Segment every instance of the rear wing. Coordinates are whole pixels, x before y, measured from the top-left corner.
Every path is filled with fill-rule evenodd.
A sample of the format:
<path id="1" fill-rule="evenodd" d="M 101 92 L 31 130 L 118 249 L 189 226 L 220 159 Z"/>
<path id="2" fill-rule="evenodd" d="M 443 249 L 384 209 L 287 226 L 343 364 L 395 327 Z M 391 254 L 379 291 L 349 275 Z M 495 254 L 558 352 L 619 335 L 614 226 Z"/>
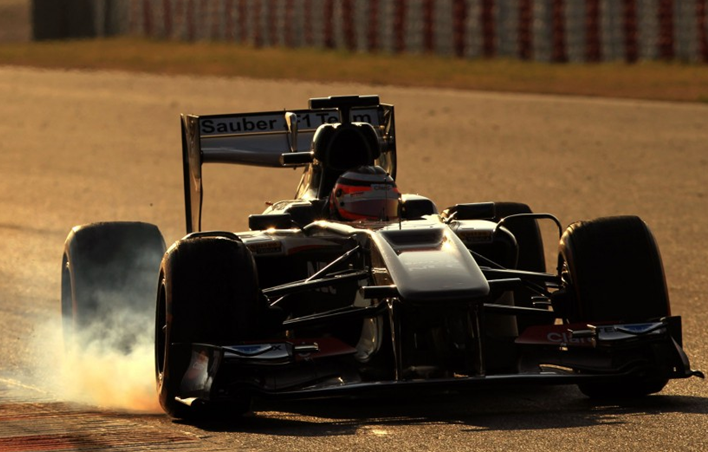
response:
<path id="1" fill-rule="evenodd" d="M 319 125 L 346 122 L 362 122 L 371 124 L 376 129 L 380 142 L 385 144 L 387 154 L 393 163 L 390 171 L 395 172 L 395 128 L 393 105 L 379 104 L 377 96 L 344 96 L 326 98 L 310 99 L 310 109 L 216 115 L 181 115 L 181 126 L 186 218 L 187 233 L 201 230 L 201 209 L 203 196 L 202 173 L 201 167 L 205 163 L 225 163 L 271 167 L 290 167 L 305 166 L 312 163 L 311 143 Z"/>

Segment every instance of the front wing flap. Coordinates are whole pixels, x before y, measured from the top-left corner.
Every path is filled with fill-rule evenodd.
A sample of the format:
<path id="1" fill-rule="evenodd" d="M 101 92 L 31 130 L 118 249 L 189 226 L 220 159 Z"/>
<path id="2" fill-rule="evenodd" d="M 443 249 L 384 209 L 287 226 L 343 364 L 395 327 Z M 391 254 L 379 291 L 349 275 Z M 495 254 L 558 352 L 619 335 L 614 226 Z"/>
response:
<path id="1" fill-rule="evenodd" d="M 191 346 L 191 362 L 182 380 L 179 401 L 187 404 L 227 401 L 245 392 L 265 398 L 308 398 L 352 395 L 409 388 L 454 389 L 512 384 L 533 384 L 556 385 L 601 381 L 610 385 L 612 381 L 643 376 L 657 371 L 666 372 L 666 378 L 704 377 L 700 371 L 691 370 L 687 356 L 671 333 L 681 319 L 674 317 L 656 322 L 618 325 L 551 325 L 523 334 L 518 341 L 524 351 L 519 373 L 487 375 L 458 375 L 442 378 L 422 378 L 364 382 L 356 370 L 353 357 L 357 350 L 332 337 L 292 341 L 283 340 L 268 342 L 218 346 L 206 344 L 173 344 L 173 348 Z M 545 341 L 540 340 L 539 330 L 545 328 Z"/>

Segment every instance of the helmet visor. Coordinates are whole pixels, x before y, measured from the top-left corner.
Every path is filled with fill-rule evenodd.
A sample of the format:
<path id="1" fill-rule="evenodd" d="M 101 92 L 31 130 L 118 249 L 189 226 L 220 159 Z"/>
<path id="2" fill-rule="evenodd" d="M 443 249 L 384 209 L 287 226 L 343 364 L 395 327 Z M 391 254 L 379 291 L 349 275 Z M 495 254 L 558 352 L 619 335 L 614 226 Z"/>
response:
<path id="1" fill-rule="evenodd" d="M 338 212 L 344 219 L 351 220 L 369 219 L 372 220 L 389 220 L 398 218 L 399 200 L 400 195 L 395 187 L 388 186 L 387 189 L 381 190 L 359 191 L 341 194 L 336 200 Z"/>

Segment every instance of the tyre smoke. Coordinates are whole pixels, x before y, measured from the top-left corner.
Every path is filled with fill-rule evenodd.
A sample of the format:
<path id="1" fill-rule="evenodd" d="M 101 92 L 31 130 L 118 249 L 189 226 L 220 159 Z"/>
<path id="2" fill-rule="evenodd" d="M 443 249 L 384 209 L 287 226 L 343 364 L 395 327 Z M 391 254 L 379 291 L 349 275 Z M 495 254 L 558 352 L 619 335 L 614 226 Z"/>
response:
<path id="1" fill-rule="evenodd" d="M 120 411 L 146 413 L 162 413 L 155 391 L 154 366 L 153 321 L 131 312 L 113 312 L 110 322 L 97 322 L 78 331 L 69 339 L 63 335 L 63 321 L 57 317 L 36 330 L 35 340 L 32 349 L 38 350 L 35 371 L 31 378 L 21 378 L 36 389 L 58 400 L 83 404 Z"/>
<path id="2" fill-rule="evenodd" d="M 152 248 L 119 244 L 112 249 L 112 258 L 104 262 L 96 260 L 109 253 L 99 253 L 89 261 L 87 255 L 97 247 L 92 243 L 74 246 L 74 262 L 65 253 L 62 280 L 61 309 L 57 309 L 57 315 L 35 329 L 31 346 L 32 375 L 19 380 L 58 400 L 129 412 L 162 413 L 155 390 L 154 359 L 154 317 L 158 275 L 164 244 L 160 236 Z M 108 240 L 100 240 L 99 244 L 103 245 Z"/>
<path id="3" fill-rule="evenodd" d="M 154 379 L 154 363 L 153 322 L 145 319 L 137 319 L 131 312 L 120 313 L 110 324 L 114 329 L 106 329 L 104 325 L 92 325 L 86 330 L 78 332 L 65 350 L 62 368 L 62 380 L 61 391 L 59 395 L 62 399 L 115 409 L 142 412 L 162 412 L 157 400 Z M 141 332 L 128 337 L 124 334 L 125 330 L 120 328 L 121 325 L 130 325 L 129 331 L 136 331 L 135 325 L 142 326 Z"/>

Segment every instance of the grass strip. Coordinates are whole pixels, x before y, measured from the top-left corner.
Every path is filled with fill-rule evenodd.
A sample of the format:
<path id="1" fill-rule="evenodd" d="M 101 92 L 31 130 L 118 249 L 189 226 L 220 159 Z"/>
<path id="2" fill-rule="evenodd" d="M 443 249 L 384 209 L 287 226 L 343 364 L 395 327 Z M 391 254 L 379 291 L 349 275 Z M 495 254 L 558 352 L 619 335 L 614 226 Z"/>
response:
<path id="1" fill-rule="evenodd" d="M 199 42 L 163 41 L 133 38 L 17 43 L 0 43 L 0 65 L 17 65 L 44 68 L 65 68 L 95 70 L 119 70 L 171 75 L 178 74 L 301 80 L 323 82 L 355 82 L 374 85 L 387 85 L 509 92 L 593 96 L 708 103 L 708 65 L 661 62 L 582 64 L 555 64 L 502 59 L 463 59 L 426 55 L 370 54 L 332 50 L 277 48 L 260 48 L 223 42 Z"/>

